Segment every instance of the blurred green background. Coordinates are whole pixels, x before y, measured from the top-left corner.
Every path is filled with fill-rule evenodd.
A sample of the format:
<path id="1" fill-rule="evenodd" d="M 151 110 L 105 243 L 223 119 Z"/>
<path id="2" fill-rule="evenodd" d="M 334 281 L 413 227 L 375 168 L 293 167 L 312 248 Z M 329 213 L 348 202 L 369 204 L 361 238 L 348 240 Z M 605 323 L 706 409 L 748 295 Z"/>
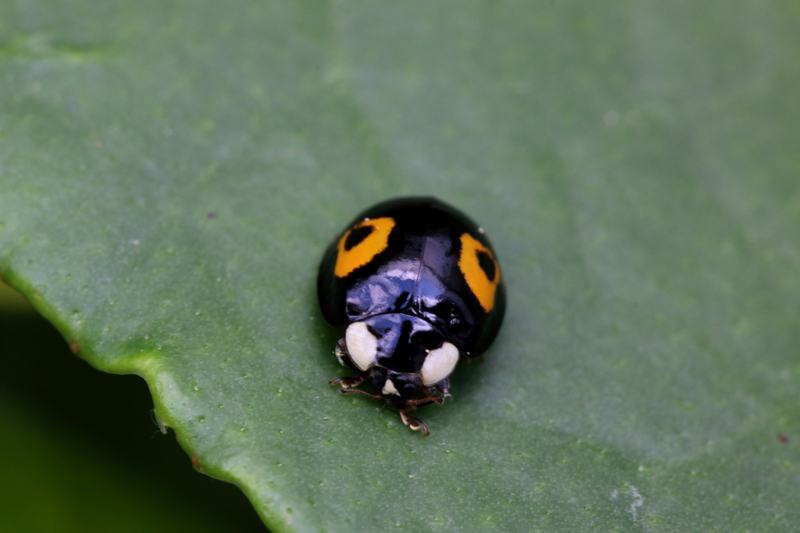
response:
<path id="1" fill-rule="evenodd" d="M 70 352 L 64 338 L 18 293 L 0 281 L 0 458 L 0 533 L 47 532 L 141 532 L 145 531 L 240 532 L 263 532 L 267 530 L 239 488 L 197 473 L 171 433 L 161 434 L 151 418 L 152 399 L 144 381 L 138 376 L 105 374 L 94 369 Z"/>

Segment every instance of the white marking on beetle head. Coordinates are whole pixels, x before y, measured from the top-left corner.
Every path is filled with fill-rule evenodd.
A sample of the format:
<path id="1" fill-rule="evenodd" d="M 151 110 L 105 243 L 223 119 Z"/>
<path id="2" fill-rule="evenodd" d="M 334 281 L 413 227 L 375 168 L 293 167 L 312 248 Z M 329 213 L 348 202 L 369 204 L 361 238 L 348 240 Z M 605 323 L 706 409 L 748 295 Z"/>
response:
<path id="1" fill-rule="evenodd" d="M 387 396 L 392 395 L 400 395 L 393 382 L 389 379 L 387 379 L 383 388 L 381 392 L 382 394 Z"/>
<path id="2" fill-rule="evenodd" d="M 354 322 L 348 326 L 345 335 L 345 340 L 348 352 L 351 360 L 360 370 L 365 371 L 373 365 L 375 361 L 377 352 L 377 339 L 369 330 L 366 324 L 362 322 Z"/>
<path id="3" fill-rule="evenodd" d="M 435 350 L 431 350 L 426 357 L 421 370 L 422 381 L 425 386 L 431 386 L 449 376 L 453 370 L 459 358 L 459 351 L 452 343 L 445 342 L 441 347 Z"/>

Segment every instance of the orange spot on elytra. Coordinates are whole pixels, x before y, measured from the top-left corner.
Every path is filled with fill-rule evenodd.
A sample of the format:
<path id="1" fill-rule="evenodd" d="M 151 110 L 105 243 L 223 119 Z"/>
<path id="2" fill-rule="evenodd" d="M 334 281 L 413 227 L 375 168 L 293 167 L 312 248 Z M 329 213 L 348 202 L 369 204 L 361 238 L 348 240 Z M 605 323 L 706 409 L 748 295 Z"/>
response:
<path id="1" fill-rule="evenodd" d="M 376 256 L 385 250 L 388 246 L 388 240 L 392 230 L 396 224 L 393 218 L 389 217 L 365 220 L 356 224 L 343 235 L 338 243 L 338 252 L 334 272 L 335 276 L 341 278 L 346 276 L 358 268 L 367 264 Z M 351 248 L 346 250 L 346 242 L 352 231 L 366 227 L 372 227 L 371 233 Z"/>
<path id="2" fill-rule="evenodd" d="M 70 343 L 70 348 L 72 352 L 76 355 L 80 355 L 80 347 L 76 340 Z"/>
<path id="3" fill-rule="evenodd" d="M 496 289 L 501 279 L 499 267 L 491 251 L 468 233 L 463 233 L 460 239 L 462 246 L 458 265 L 468 286 L 479 302 L 484 311 L 488 313 L 493 308 Z M 481 267 L 479 254 L 484 253 L 492 262 L 494 266 L 494 272 L 493 279 L 489 279 L 486 271 Z"/>

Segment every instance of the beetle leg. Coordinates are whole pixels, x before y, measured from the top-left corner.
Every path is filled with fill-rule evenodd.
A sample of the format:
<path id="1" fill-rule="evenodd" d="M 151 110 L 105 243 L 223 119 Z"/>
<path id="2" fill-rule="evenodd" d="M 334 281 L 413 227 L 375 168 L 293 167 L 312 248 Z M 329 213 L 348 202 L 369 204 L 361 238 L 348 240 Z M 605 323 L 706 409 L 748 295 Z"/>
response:
<path id="1" fill-rule="evenodd" d="M 411 428 L 412 430 L 416 430 L 423 429 L 425 437 L 429 436 L 429 431 L 425 423 L 421 419 L 408 415 L 405 410 L 400 410 L 401 418 L 404 424 Z"/>
<path id="2" fill-rule="evenodd" d="M 349 388 L 342 388 L 338 390 L 342 394 L 358 393 L 364 395 L 368 396 L 371 398 L 378 400 L 382 400 L 383 398 L 382 396 L 368 393 L 368 392 L 359 389 Z"/>
<path id="3" fill-rule="evenodd" d="M 329 385 L 334 386 L 332 385 L 340 384 L 344 388 L 348 388 L 357 386 L 365 380 L 365 376 L 360 376 L 356 377 L 340 377 L 329 381 Z"/>
<path id="4" fill-rule="evenodd" d="M 344 358 L 348 353 L 345 340 L 346 339 L 342 338 L 338 342 L 334 352 L 339 362 L 342 366 L 346 366 L 345 360 Z"/>
<path id="5" fill-rule="evenodd" d="M 410 399 L 405 402 L 410 405 L 412 410 L 413 409 L 420 406 L 425 405 L 432 403 L 443 404 L 444 400 L 443 397 L 426 397 L 428 398 L 414 399 Z"/>

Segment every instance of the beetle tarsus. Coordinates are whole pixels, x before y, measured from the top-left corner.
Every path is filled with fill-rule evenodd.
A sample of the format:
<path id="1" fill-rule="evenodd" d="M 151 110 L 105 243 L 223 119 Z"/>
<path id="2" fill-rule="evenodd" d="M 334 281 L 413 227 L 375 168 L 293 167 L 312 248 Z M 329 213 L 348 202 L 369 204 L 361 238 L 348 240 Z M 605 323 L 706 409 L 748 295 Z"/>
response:
<path id="1" fill-rule="evenodd" d="M 401 418 L 404 424 L 408 426 L 410 429 L 415 430 L 423 429 L 425 437 L 429 436 L 429 431 L 425 423 L 421 419 L 408 415 L 405 410 L 400 410 Z"/>

